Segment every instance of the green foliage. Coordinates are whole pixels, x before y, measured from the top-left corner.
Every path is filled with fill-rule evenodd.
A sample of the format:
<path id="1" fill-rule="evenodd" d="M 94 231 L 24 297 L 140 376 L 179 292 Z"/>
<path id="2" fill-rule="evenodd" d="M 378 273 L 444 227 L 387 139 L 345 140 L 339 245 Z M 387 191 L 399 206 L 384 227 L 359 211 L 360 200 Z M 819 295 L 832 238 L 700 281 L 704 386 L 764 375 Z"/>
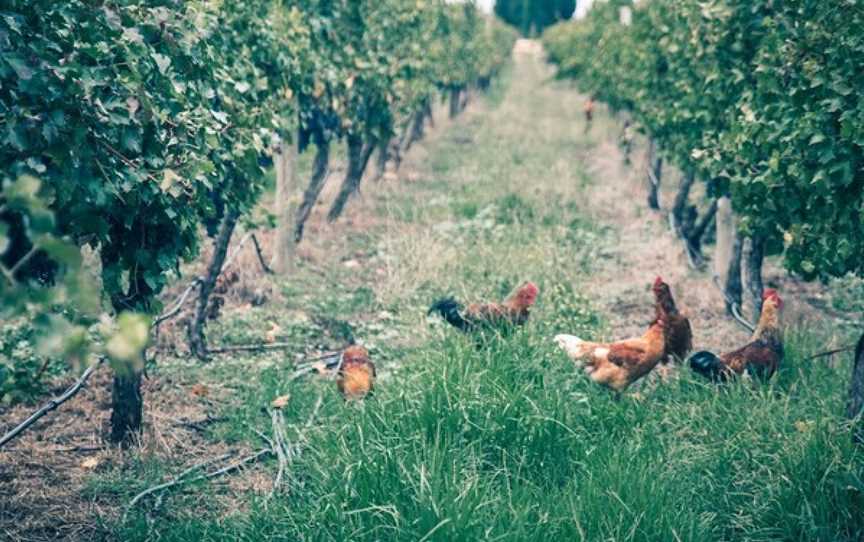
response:
<path id="1" fill-rule="evenodd" d="M 519 29 L 525 35 L 530 35 L 534 33 L 542 33 L 545 28 L 558 21 L 569 19 L 575 10 L 576 6 L 576 0 L 496 0 L 494 9 L 495 13 L 503 20 Z"/>
<path id="2" fill-rule="evenodd" d="M 806 277 L 842 276 L 846 271 L 864 276 L 864 263 L 860 257 L 864 250 L 864 104 L 860 90 L 864 85 L 864 10 L 859 2 L 845 0 L 835 5 L 803 1 L 783 2 L 765 22 L 766 35 L 751 68 L 756 80 L 755 89 L 742 98 L 730 133 L 722 142 L 720 159 L 736 164 L 738 174 L 732 175 L 732 193 L 738 210 L 748 217 L 747 227 L 781 236 L 786 244 L 786 264 Z"/>
<path id="3" fill-rule="evenodd" d="M 23 339 L 36 350 L 3 351 L 2 356 L 4 368 L 0 377 L 0 400 L 11 391 L 25 395 L 35 389 L 47 363 L 46 357 L 65 356 L 76 368 L 84 364 L 90 348 L 85 326 L 96 319 L 99 309 L 98 296 L 81 267 L 81 256 L 77 247 L 57 235 L 55 215 L 47 206 L 49 195 L 40 180 L 23 174 L 15 180 L 3 179 L 0 191 L 0 295 L 0 318 L 7 322 L 32 321 Z M 4 341 L 13 339 L 8 333 Z"/>
<path id="4" fill-rule="evenodd" d="M 0 196 L 0 279 L 0 315 L 6 323 L 0 335 L 0 401 L 9 402 L 23 400 L 41 390 L 40 381 L 54 359 L 62 359 L 79 371 L 90 362 L 91 354 L 106 354 L 118 370 L 141 366 L 141 355 L 149 334 L 146 318 L 130 313 L 120 313 L 116 327 L 108 315 L 102 313 L 97 291 L 92 287 L 92 277 L 82 266 L 82 258 L 78 247 L 57 235 L 54 214 L 47 206 L 45 187 L 38 179 L 24 175 L 14 181 L 4 180 Z M 32 266 L 33 261 L 40 261 L 40 266 Z"/>
<path id="5" fill-rule="evenodd" d="M 258 159 L 269 145 L 272 133 L 289 131 L 295 116 L 290 106 L 292 75 L 302 68 L 296 59 L 305 42 L 300 18 L 277 10 L 278 4 L 266 0 L 245 2 L 241 10 L 218 3 L 124 2 L 109 5 L 75 0 L 64 3 L 7 1 L 0 17 L 0 157 L 4 163 L 2 207 L 3 258 L 9 272 L 3 287 L 4 309 L 27 313 L 40 328 L 43 339 L 76 366 L 84 365 L 91 344 L 87 330 L 97 322 L 101 303 L 80 268 L 79 245 L 89 244 L 101 257 L 102 283 L 115 311 L 148 309 L 181 259 L 195 255 L 201 221 L 218 217 L 228 205 L 247 210 L 256 200 L 264 178 Z M 140 365 L 142 319 L 121 315 L 117 329 L 109 322 L 101 331 L 116 369 Z M 55 306 L 74 308 L 67 319 Z"/>
<path id="6" fill-rule="evenodd" d="M 302 73 L 311 67 L 309 29 L 303 24 L 302 15 L 296 8 L 286 9 L 270 0 L 243 1 L 242 8 L 215 3 L 204 4 L 199 11 L 188 10 L 186 14 L 194 23 L 198 36 L 191 49 L 198 59 L 210 59 L 188 75 L 203 80 L 210 87 L 214 97 L 212 113 L 221 124 L 202 150 L 215 169 L 212 176 L 209 205 L 202 210 L 205 218 L 220 218 L 227 207 L 247 213 L 255 203 L 269 180 L 258 160 L 269 152 L 276 134 L 289 140 L 296 127 L 295 89 L 302 84 Z"/>
<path id="7" fill-rule="evenodd" d="M 835 280 L 831 284 L 831 300 L 834 308 L 845 312 L 864 312 L 864 278 L 858 277 L 850 274 Z"/>
<path id="8" fill-rule="evenodd" d="M 619 23 L 618 8 L 630 2 L 597 3 L 584 21 L 564 23 L 548 30 L 544 36 L 550 60 L 559 66 L 559 76 L 575 78 L 580 88 L 609 103 L 615 109 L 627 109 L 676 165 L 713 182 L 713 190 L 730 194 L 746 233 L 785 243 L 786 267 L 809 278 L 864 272 L 860 256 L 864 247 L 864 135 L 864 105 L 854 89 L 864 86 L 864 11 L 856 0 L 833 3 L 804 1 L 786 2 L 727 0 L 708 3 L 687 0 L 674 2 L 646 2 L 634 7 L 631 27 Z"/>
<path id="9" fill-rule="evenodd" d="M 300 106 L 304 123 L 318 117 L 330 118 L 332 135 L 349 132 L 382 138 L 393 133 L 397 117 L 414 111 L 450 73 L 444 66 L 461 66 L 460 84 L 469 84 L 505 60 L 513 39 L 489 20 L 490 32 L 474 6 L 448 7 L 439 2 L 413 4 L 397 0 L 368 2 L 299 0 L 282 3 L 260 0 L 233 4 L 166 1 L 157 3 L 125 2 L 105 6 L 79 0 L 64 3 L 11 1 L 0 18 L 0 41 L 4 50 L 0 68 L 0 111 L 4 124 L 0 137 L 0 155 L 11 179 L 25 173 L 39 175 L 49 186 L 61 234 L 100 249 L 105 290 L 117 307 L 147 308 L 181 260 L 196 254 L 200 221 L 218 221 L 228 205 L 243 212 L 252 207 L 266 182 L 259 160 L 268 151 L 275 133 L 290 138 Z M 444 35 L 453 37 L 455 47 L 428 52 Z"/>
<path id="10" fill-rule="evenodd" d="M 509 57 L 515 37 L 511 30 L 496 20 L 484 18 L 473 4 L 453 6 L 440 1 L 412 3 L 399 0 L 310 0 L 297 3 L 297 7 L 312 26 L 310 60 L 312 65 L 296 89 L 299 95 L 303 128 L 317 138 L 328 139 L 350 134 L 376 139 L 387 138 L 441 88 L 464 87 L 493 76 Z"/>
<path id="11" fill-rule="evenodd" d="M 195 150 L 206 145 L 207 131 L 218 131 L 218 124 L 207 104 L 208 87 L 187 82 L 182 71 L 198 61 L 185 49 L 188 25 L 178 12 L 162 7 L 123 5 L 114 10 L 80 2 L 11 2 L 0 22 L 4 53 L 0 69 L 0 107 L 5 119 L 0 155 L 12 179 L 23 173 L 39 174 L 51 190 L 60 233 L 102 248 L 103 280 L 110 296 L 124 298 L 121 274 L 132 269 L 131 284 L 155 292 L 164 284 L 164 271 L 175 267 L 177 255 L 189 255 L 197 233 L 197 207 L 205 197 L 206 172 L 213 167 Z"/>
<path id="12" fill-rule="evenodd" d="M 0 403 L 12 403 L 28 399 L 42 390 L 40 378 L 43 375 L 49 361 L 38 354 L 34 332 L 31 326 L 26 325 L 26 321 L 19 319 L 5 323 L 0 328 Z"/>
<path id="13" fill-rule="evenodd" d="M 487 79 L 495 75 L 508 59 L 517 35 L 513 29 L 495 19 L 484 18 L 471 3 L 446 5 L 439 14 L 434 42 L 429 53 L 435 72 L 435 83 L 441 89 L 464 88 L 475 83 L 480 79 Z"/>

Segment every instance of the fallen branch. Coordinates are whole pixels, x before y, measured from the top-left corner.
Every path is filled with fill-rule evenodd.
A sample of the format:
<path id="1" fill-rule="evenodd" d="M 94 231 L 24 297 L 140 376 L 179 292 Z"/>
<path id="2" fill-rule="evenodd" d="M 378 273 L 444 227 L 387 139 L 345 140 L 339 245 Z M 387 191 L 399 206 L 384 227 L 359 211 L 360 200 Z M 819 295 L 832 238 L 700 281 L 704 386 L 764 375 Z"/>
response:
<path id="1" fill-rule="evenodd" d="M 276 477 L 270 493 L 270 497 L 277 492 L 281 486 L 283 478 L 288 466 L 290 452 L 287 442 L 287 437 L 284 426 L 284 416 L 281 409 L 275 409 L 271 411 L 271 420 L 273 431 L 273 448 L 279 464 Z"/>
<path id="2" fill-rule="evenodd" d="M 38 410 L 32 414 L 23 422 L 5 434 L 0 440 L 0 448 L 12 440 L 48 413 L 56 409 L 61 405 L 73 397 L 83 388 L 87 381 L 98 368 L 102 365 L 106 358 L 99 356 L 97 362 L 88 367 L 75 382 L 72 386 L 67 389 L 63 394 L 50 400 Z"/>
<path id="3" fill-rule="evenodd" d="M 183 471 L 171 480 L 146 489 L 138 494 L 131 500 L 123 517 L 124 522 L 134 506 L 148 496 L 185 484 L 197 482 L 215 478 L 232 472 L 267 455 L 272 455 L 277 457 L 279 461 L 279 468 L 271 495 L 280 487 L 289 463 L 299 455 L 301 443 L 308 442 L 305 433 L 312 425 L 313 421 L 320 409 L 324 397 L 319 395 L 315 405 L 298 438 L 299 443 L 292 446 L 288 445 L 284 425 L 284 416 L 281 410 L 273 410 L 271 414 L 274 436 L 273 440 L 262 432 L 252 428 L 250 428 L 267 443 L 268 447 L 221 468 L 196 477 L 188 478 L 190 474 L 216 462 L 232 457 L 236 452 L 230 452 L 215 458 L 211 458 L 191 466 Z M 157 503 L 162 501 L 162 493 L 157 497 Z"/>
<path id="4" fill-rule="evenodd" d="M 137 503 L 146 497 L 155 493 L 161 490 L 167 489 L 191 480 L 185 478 L 190 474 L 196 471 L 214 463 L 228 458 L 236 454 L 233 451 L 214 458 L 209 458 L 201 462 L 195 464 L 184 470 L 170 481 L 149 488 L 136 495 L 129 504 L 123 518 L 124 523 L 129 512 Z M 202 479 L 204 477 L 198 477 L 193 480 Z"/>
<path id="5" fill-rule="evenodd" d="M 173 425 L 188 428 L 197 431 L 204 431 L 207 425 L 222 422 L 229 419 L 225 416 L 221 416 L 213 417 L 208 415 L 207 417 L 200 420 L 179 420 L 181 419 L 174 420 Z"/>
<path id="6" fill-rule="evenodd" d="M 309 358 L 305 358 L 303 362 L 297 365 L 301 365 L 304 363 L 309 363 L 326 359 L 335 358 L 341 355 L 342 350 L 334 351 L 319 355 L 319 356 Z"/>
<path id="7" fill-rule="evenodd" d="M 51 449 L 48 451 L 57 452 L 82 453 L 87 453 L 99 451 L 103 451 L 107 449 L 107 447 L 103 445 L 99 445 L 97 446 L 78 446 L 62 447 Z"/>
<path id="8" fill-rule="evenodd" d="M 338 372 L 341 367 L 343 359 L 341 352 L 327 356 L 322 356 L 318 358 L 311 358 L 319 361 L 323 360 L 327 360 L 324 364 L 324 369 L 334 369 Z M 313 372 L 317 369 L 315 362 L 306 362 L 297 365 L 295 372 L 291 376 L 290 380 L 296 379 L 306 374 Z"/>
<path id="9" fill-rule="evenodd" d="M 252 351 L 252 352 L 259 351 L 279 350 L 297 347 L 295 343 L 261 343 L 259 344 L 235 345 L 231 345 L 214 348 L 207 348 L 207 354 L 215 354 Z"/>
<path id="10" fill-rule="evenodd" d="M 273 440 L 259 431 L 254 430 L 263 439 L 271 444 L 271 448 L 275 450 L 279 463 L 276 477 L 269 496 L 273 496 L 283 484 L 289 464 L 301 454 L 302 445 L 308 442 L 306 433 L 312 425 L 313 421 L 320 409 L 324 396 L 319 395 L 314 407 L 301 431 L 298 432 L 297 443 L 289 446 L 285 425 L 284 415 L 281 409 L 275 409 L 271 411 L 271 422 L 273 430 Z"/>
<path id="11" fill-rule="evenodd" d="M 172 480 L 149 488 L 136 495 L 130 502 L 124 515 L 124 520 L 133 507 L 144 498 L 157 492 L 166 490 L 180 485 L 202 481 L 218 477 L 232 472 L 241 468 L 247 464 L 254 462 L 266 455 L 274 453 L 272 449 L 265 448 L 234 463 L 228 465 L 217 470 L 192 478 L 187 478 L 188 475 L 206 466 L 234 455 L 234 451 L 216 458 L 212 458 L 188 468 Z"/>
<path id="12" fill-rule="evenodd" d="M 824 357 L 831 356 L 835 354 L 847 352 L 855 350 L 855 345 L 848 345 L 846 346 L 837 348 L 826 351 L 820 352 L 807 357 L 804 361 L 808 361 Z"/>

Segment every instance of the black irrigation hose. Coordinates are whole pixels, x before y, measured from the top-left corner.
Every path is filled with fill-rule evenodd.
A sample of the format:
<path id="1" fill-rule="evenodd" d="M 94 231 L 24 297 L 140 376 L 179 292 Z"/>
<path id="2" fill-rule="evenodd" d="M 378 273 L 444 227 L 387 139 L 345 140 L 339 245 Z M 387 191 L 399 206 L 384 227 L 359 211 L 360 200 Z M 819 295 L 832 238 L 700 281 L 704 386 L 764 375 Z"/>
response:
<path id="1" fill-rule="evenodd" d="M 714 276 L 712 281 L 719 291 L 731 309 L 732 315 L 736 321 L 737 321 L 750 332 L 755 332 L 756 327 L 742 316 L 738 303 L 728 296 L 719 283 L 719 277 Z"/>

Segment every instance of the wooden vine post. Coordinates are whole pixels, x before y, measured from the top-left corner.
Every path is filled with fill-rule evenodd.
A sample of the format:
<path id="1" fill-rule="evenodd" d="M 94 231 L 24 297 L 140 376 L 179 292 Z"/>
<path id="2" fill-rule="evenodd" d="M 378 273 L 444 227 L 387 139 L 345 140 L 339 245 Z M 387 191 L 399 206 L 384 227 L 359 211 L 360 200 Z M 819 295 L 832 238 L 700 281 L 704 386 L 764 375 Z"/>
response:
<path id="1" fill-rule="evenodd" d="M 281 140 L 274 150 L 274 161 L 276 177 L 276 200 L 277 228 L 271 265 L 274 272 L 281 274 L 288 273 L 293 265 L 297 241 L 296 243 L 294 232 L 296 223 L 297 207 L 293 198 L 298 190 L 297 160 L 298 154 L 297 143 Z"/>
<path id="2" fill-rule="evenodd" d="M 728 265 L 731 258 L 735 233 L 735 222 L 731 204 L 731 200 L 727 197 L 722 197 L 717 200 L 716 223 L 716 243 L 713 262 L 714 262 L 714 268 L 713 272 L 721 284 L 725 284 L 728 270 Z"/>

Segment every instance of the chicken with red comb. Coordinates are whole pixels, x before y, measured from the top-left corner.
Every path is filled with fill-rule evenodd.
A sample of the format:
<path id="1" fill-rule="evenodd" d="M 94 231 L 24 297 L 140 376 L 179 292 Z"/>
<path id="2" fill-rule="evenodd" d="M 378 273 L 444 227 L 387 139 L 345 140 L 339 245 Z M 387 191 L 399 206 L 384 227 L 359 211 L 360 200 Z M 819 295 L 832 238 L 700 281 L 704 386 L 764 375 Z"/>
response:
<path id="1" fill-rule="evenodd" d="M 678 310 L 669 286 L 659 275 L 655 281 L 652 289 L 655 297 L 655 320 L 662 318 L 666 321 L 665 334 L 665 353 L 663 363 L 673 360 L 683 361 L 692 349 L 692 329 L 688 318 Z"/>
<path id="2" fill-rule="evenodd" d="M 500 303 L 473 303 L 463 310 L 459 303 L 452 297 L 443 298 L 435 302 L 429 309 L 428 314 L 438 313 L 449 324 L 464 332 L 493 328 L 499 329 L 523 325 L 528 320 L 531 308 L 535 303 L 539 293 L 539 288 L 532 282 L 528 281 L 519 286 L 507 299 Z"/>
<path id="3" fill-rule="evenodd" d="M 707 351 L 695 352 L 689 359 L 690 366 L 696 372 L 715 382 L 723 382 L 734 376 L 746 373 L 763 381 L 770 379 L 779 367 L 784 357 L 784 351 L 781 326 L 781 316 L 784 303 L 778 292 L 770 288 L 763 291 L 763 307 L 757 327 L 748 344 L 738 349 L 719 356 Z"/>
<path id="4" fill-rule="evenodd" d="M 337 388 L 345 400 L 358 400 L 364 398 L 373 391 L 376 374 L 375 364 L 370 360 L 368 352 L 363 346 L 353 345 L 345 349 L 342 355 L 341 363 L 337 372 L 336 380 Z"/>

